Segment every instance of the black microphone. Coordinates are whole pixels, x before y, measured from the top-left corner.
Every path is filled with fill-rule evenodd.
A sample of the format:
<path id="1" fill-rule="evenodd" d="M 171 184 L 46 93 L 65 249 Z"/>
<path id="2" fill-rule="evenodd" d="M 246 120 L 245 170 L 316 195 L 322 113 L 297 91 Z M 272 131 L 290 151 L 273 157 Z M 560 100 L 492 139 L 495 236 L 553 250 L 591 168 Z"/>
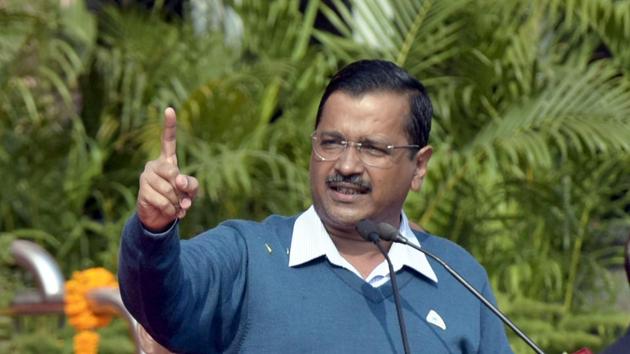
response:
<path id="1" fill-rule="evenodd" d="M 433 259 L 439 263 L 468 290 L 496 315 L 509 327 L 538 354 L 545 354 L 540 348 L 505 315 L 495 306 L 480 293 L 467 281 L 457 272 L 450 267 L 445 261 L 429 252 L 410 242 L 393 226 L 386 223 L 382 222 L 377 225 L 377 232 L 383 240 L 405 244 L 419 251 Z"/>
<path id="2" fill-rule="evenodd" d="M 366 240 L 377 244 L 381 237 L 379 233 L 380 232 L 375 222 L 365 219 L 363 219 L 357 223 L 356 227 L 355 227 L 360 236 Z"/>
<path id="3" fill-rule="evenodd" d="M 398 320 L 405 354 L 410 354 L 410 352 L 407 334 L 406 327 L 402 311 L 402 307 L 400 301 L 400 295 L 395 272 L 394 272 L 392 263 L 387 253 L 383 247 L 379 242 L 381 238 L 378 228 L 375 222 L 365 219 L 357 222 L 356 229 L 363 238 L 375 244 L 386 259 L 389 268 L 390 278 L 391 280 Z"/>

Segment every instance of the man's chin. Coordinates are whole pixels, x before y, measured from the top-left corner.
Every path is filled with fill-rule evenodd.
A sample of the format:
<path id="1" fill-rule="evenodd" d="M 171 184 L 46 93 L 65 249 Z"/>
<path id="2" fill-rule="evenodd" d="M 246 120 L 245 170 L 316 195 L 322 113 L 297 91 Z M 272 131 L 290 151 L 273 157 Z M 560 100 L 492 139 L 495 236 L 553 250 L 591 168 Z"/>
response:
<path id="1" fill-rule="evenodd" d="M 346 231 L 353 232 L 355 229 L 357 223 L 361 220 L 370 217 L 363 212 L 344 210 L 327 210 L 321 213 L 316 206 L 316 210 L 320 218 L 324 225 L 328 230 L 333 229 L 341 231 Z"/>

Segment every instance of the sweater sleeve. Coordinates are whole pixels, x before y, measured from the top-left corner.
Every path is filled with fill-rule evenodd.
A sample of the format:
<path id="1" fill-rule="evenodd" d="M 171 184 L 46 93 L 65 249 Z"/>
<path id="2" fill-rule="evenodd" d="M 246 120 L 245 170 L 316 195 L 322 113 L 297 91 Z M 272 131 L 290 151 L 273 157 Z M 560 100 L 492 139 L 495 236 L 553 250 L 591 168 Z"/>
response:
<path id="1" fill-rule="evenodd" d="M 503 322 L 489 309 L 482 303 L 480 302 L 481 309 L 480 324 L 480 328 L 481 332 L 480 337 L 480 343 L 479 354 L 513 354 L 507 338 Z M 496 300 L 487 281 L 486 281 L 483 287 L 482 293 L 485 298 L 489 300 L 492 304 L 496 306 Z"/>
<path id="2" fill-rule="evenodd" d="M 163 234 L 157 235 L 147 233 L 135 214 L 128 222 L 123 232 L 119 260 L 119 277 L 121 296 L 126 307 L 137 321 L 162 345 L 175 352 L 221 352 L 233 340 L 240 324 L 239 317 L 244 295 L 247 260 L 245 242 L 238 231 L 228 226 L 220 226 L 186 241 L 180 241 L 177 226 Z"/>

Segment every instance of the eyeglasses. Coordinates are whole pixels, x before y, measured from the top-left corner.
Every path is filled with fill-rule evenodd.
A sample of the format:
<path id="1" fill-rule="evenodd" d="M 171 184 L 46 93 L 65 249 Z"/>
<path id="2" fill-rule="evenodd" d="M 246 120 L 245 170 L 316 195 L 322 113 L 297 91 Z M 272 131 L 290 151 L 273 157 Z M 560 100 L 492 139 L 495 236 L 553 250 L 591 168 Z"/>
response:
<path id="1" fill-rule="evenodd" d="M 383 168 L 391 167 L 395 161 L 394 156 L 395 149 L 420 149 L 420 145 L 391 145 L 380 142 L 376 142 L 368 140 L 357 142 L 349 141 L 342 135 L 331 133 L 321 133 L 315 132 L 311 135 L 313 151 L 321 161 L 336 161 L 345 152 L 349 145 L 356 148 L 360 159 L 363 163 L 369 166 Z"/>

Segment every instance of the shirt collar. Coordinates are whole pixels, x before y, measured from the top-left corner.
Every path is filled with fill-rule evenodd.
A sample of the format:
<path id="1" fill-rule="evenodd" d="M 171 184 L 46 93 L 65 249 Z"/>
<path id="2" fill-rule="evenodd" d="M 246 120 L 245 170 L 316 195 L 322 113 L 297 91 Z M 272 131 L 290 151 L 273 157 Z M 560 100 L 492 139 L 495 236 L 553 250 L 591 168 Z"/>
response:
<path id="1" fill-rule="evenodd" d="M 303 264 L 320 257 L 325 256 L 333 264 L 352 270 L 354 269 L 339 253 L 312 205 L 296 219 L 293 230 L 289 256 L 289 267 L 294 267 Z M 411 268 L 435 282 L 439 281 L 436 275 L 424 254 L 402 244 L 393 243 L 388 254 L 396 272 L 404 266 Z M 401 223 L 399 232 L 411 242 L 420 247 L 420 244 L 410 227 L 408 219 L 403 211 L 401 211 Z"/>

